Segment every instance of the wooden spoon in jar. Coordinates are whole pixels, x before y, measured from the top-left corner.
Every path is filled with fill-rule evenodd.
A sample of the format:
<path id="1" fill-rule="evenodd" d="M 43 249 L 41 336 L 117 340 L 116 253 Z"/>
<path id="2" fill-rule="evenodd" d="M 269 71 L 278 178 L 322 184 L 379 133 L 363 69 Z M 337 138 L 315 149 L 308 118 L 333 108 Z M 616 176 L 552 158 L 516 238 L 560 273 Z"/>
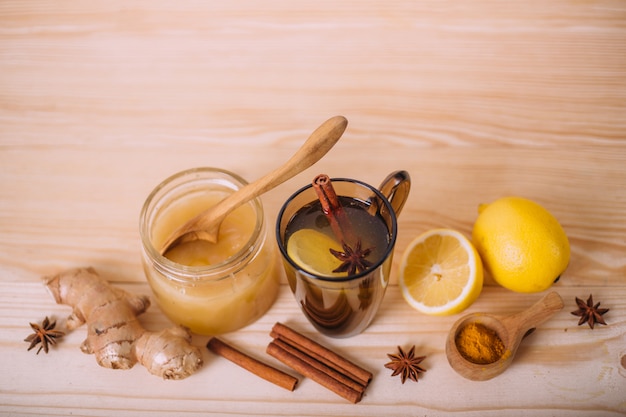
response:
<path id="1" fill-rule="evenodd" d="M 504 317 L 480 313 L 475 313 L 464 316 L 455 323 L 449 333 L 446 344 L 446 354 L 451 367 L 462 376 L 470 380 L 481 381 L 490 379 L 504 372 L 511 363 L 523 338 L 533 332 L 536 327 L 546 321 L 554 314 L 563 308 L 563 300 L 557 292 L 550 292 L 528 309 L 516 314 Z M 479 323 L 495 332 L 504 344 L 504 354 L 495 362 L 487 364 L 476 364 L 465 358 L 459 351 L 456 340 L 457 336 L 462 328 L 471 323 Z"/>
<path id="2" fill-rule="evenodd" d="M 175 230 L 165 243 L 160 251 L 162 255 L 175 246 L 182 243 L 201 239 L 214 243 L 218 240 L 219 229 L 222 222 L 234 209 L 283 183 L 311 166 L 325 155 L 341 137 L 347 126 L 347 119 L 342 116 L 335 116 L 326 121 L 313 132 L 302 146 L 285 164 L 255 181 L 241 188 L 214 206 L 202 212 Z"/>

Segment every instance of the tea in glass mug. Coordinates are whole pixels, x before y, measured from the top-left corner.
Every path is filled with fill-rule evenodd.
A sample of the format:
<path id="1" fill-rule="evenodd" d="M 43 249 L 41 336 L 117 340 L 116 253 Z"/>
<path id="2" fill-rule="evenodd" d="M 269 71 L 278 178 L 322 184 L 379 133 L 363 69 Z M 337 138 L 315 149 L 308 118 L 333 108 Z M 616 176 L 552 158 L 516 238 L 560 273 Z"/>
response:
<path id="1" fill-rule="evenodd" d="M 397 234 L 397 215 L 404 205 L 410 188 L 410 178 L 404 170 L 390 174 L 380 187 L 388 195 L 361 181 L 343 178 L 323 179 L 321 187 L 316 181 L 300 189 L 289 198 L 280 211 L 277 221 L 277 239 L 290 287 L 301 309 L 310 322 L 322 333 L 334 337 L 348 337 L 361 333 L 373 320 L 382 301 L 390 276 L 394 246 Z"/>

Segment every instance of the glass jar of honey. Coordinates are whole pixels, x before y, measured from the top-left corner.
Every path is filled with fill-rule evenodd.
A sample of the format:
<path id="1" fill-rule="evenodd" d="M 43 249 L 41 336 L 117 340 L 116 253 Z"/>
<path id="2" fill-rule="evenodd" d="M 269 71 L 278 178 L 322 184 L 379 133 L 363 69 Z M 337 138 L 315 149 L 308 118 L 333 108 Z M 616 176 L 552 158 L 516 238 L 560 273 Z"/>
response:
<path id="1" fill-rule="evenodd" d="M 281 276 L 273 242 L 267 240 L 264 213 L 261 201 L 257 198 L 235 209 L 222 222 L 216 244 L 201 240 L 179 244 L 162 255 L 160 251 L 170 234 L 187 221 L 248 183 L 234 173 L 214 168 L 195 168 L 175 174 L 158 185 L 147 198 L 140 215 L 140 233 L 143 251 L 143 265 L 146 277 L 160 308 L 173 322 L 185 326 L 195 333 L 205 335 L 215 335 L 233 331 L 252 323 L 266 312 L 276 299 Z"/>

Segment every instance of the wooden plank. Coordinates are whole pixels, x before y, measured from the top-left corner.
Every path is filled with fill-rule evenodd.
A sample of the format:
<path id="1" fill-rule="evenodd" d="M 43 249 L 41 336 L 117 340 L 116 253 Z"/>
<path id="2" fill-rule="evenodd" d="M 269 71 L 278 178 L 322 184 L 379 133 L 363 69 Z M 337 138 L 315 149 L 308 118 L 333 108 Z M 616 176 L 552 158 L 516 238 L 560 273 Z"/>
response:
<path id="1" fill-rule="evenodd" d="M 626 305 L 626 72 L 625 7 L 621 1 L 576 2 L 572 0 L 511 2 L 393 1 L 297 2 L 244 0 L 239 2 L 181 2 L 142 0 L 123 5 L 111 1 L 9 0 L 0 3 L 0 370 L 0 414 L 13 415 L 250 415 L 445 415 L 454 412 L 467 416 L 614 416 L 626 414 Z M 406 169 L 413 178 L 413 191 L 401 216 L 391 284 L 378 317 L 364 334 L 348 339 L 326 339 L 313 330 L 298 309 L 285 282 L 273 308 L 255 324 L 223 338 L 243 350 L 273 363 L 264 353 L 272 324 L 281 320 L 326 343 L 376 374 L 360 404 L 351 405 L 306 378 L 289 394 L 204 351 L 206 367 L 184 381 L 162 381 L 138 367 L 126 372 L 102 369 L 79 349 L 86 330 L 75 330 L 49 355 L 26 352 L 29 323 L 50 314 L 62 320 L 70 308 L 55 305 L 39 281 L 41 276 L 72 267 L 92 265 L 115 284 L 135 293 L 150 293 L 141 269 L 138 217 L 145 198 L 155 185 L 174 172 L 197 166 L 222 166 L 253 181 L 289 157 L 320 122 L 339 113 L 351 122 L 339 144 L 319 164 L 263 196 L 269 230 L 285 198 L 320 172 L 378 184 L 391 170 Z M 402 300 L 397 284 L 398 261 L 409 242 L 423 230 L 449 226 L 470 235 L 478 204 L 514 193 L 542 202 L 563 224 L 572 246 L 572 261 L 556 288 L 566 302 L 565 308 L 526 340 L 512 367 L 494 380 L 478 383 L 462 379 L 448 365 L 443 351 L 446 333 L 458 316 L 438 318 L 418 314 Z M 429 357 L 423 363 L 428 370 L 419 383 L 401 383 L 382 367 L 397 345 L 412 346 Z M 509 314 L 525 308 L 541 295 L 510 293 L 488 280 L 482 295 L 469 310 Z M 573 299 L 590 295 L 612 310 L 606 316 L 609 326 L 576 326 Z M 169 326 L 168 319 L 154 305 L 140 320 L 150 330 Z M 208 338 L 194 335 L 194 343 L 202 346 Z"/>
<path id="2" fill-rule="evenodd" d="M 445 357 L 444 349 L 447 332 L 459 316 L 433 318 L 412 310 L 402 299 L 398 287 L 390 286 L 378 317 L 366 333 L 350 339 L 332 339 L 319 335 L 304 319 L 287 286 L 283 286 L 277 303 L 264 317 L 243 331 L 223 336 L 225 340 L 250 354 L 284 370 L 283 365 L 263 353 L 271 339 L 269 332 L 276 321 L 286 321 L 293 327 L 344 355 L 374 373 L 374 378 L 363 399 L 358 411 L 367 416 L 380 415 L 381 410 L 393 410 L 401 415 L 415 413 L 441 414 L 462 411 L 492 415 L 525 409 L 528 415 L 541 415 L 548 408 L 557 415 L 581 415 L 592 410 L 604 410 L 604 416 L 623 412 L 623 393 L 626 371 L 620 362 L 626 351 L 623 344 L 625 331 L 623 317 L 626 306 L 624 287 L 580 287 L 554 286 L 563 297 L 566 307 L 524 341 L 510 369 L 492 380 L 477 383 L 463 379 L 450 368 Z M 354 412 L 348 403 L 309 380 L 303 379 L 294 392 L 287 392 L 206 351 L 204 368 L 190 378 L 180 381 L 160 381 L 139 366 L 125 372 L 99 368 L 92 356 L 80 353 L 79 346 L 86 334 L 84 327 L 74 331 L 47 355 L 26 352 L 27 344 L 20 339 L 29 333 L 27 322 L 51 313 L 61 321 L 70 308 L 56 305 L 40 284 L 23 284 L 18 292 L 13 284 L 1 282 L 2 328 L 0 346 L 14 355 L 10 358 L 4 354 L 0 360 L 5 377 L 0 396 L 0 409 L 28 414 L 48 408 L 51 415 L 70 413 L 76 407 L 80 407 L 82 415 L 106 415 L 116 409 L 137 416 L 149 411 L 157 415 L 166 415 L 177 407 L 190 413 L 243 414 L 252 410 L 259 414 L 289 415 L 302 413 L 336 415 Z M 408 347 L 414 344 L 419 353 L 429 356 L 423 363 L 427 370 L 418 383 L 402 384 L 383 366 L 397 345 Z M 540 295 L 521 295 L 495 287 L 487 287 L 479 299 L 466 313 L 483 311 L 498 314 L 512 314 L 532 304 Z M 605 317 L 609 325 L 596 327 L 593 331 L 586 326 L 577 326 L 577 318 L 568 312 L 575 309 L 574 297 L 585 297 L 591 292 L 611 310 Z M 157 329 L 170 325 L 157 309 L 152 307 L 141 319 L 147 327 Z M 121 288 L 138 293 L 149 293 L 147 285 L 132 284 Z M 209 338 L 195 335 L 193 342 L 201 347 Z M 37 367 L 37 379 L 25 371 L 29 367 Z M 455 388 L 454 401 L 441 392 L 449 392 L 451 386 Z M 596 381 L 593 389 L 589 389 L 589 381 Z M 12 313 L 20 309 L 23 315 Z"/>

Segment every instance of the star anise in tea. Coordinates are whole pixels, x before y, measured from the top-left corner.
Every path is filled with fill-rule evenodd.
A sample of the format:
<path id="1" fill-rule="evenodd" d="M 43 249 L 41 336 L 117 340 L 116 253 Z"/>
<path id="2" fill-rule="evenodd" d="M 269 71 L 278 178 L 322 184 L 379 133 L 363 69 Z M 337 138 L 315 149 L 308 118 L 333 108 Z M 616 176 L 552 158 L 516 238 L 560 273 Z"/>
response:
<path id="1" fill-rule="evenodd" d="M 401 375 L 401 381 L 403 385 L 408 378 L 416 382 L 418 381 L 419 373 L 425 372 L 427 371 L 418 365 L 427 357 L 423 356 L 416 357 L 414 353 L 415 346 L 412 346 L 408 353 L 405 353 L 399 345 L 398 348 L 399 354 L 386 354 L 392 361 L 384 365 L 387 368 L 393 370 L 392 377 L 394 376 Z"/>
<path id="2" fill-rule="evenodd" d="M 365 259 L 369 256 L 373 248 L 362 249 L 362 243 L 359 238 L 354 248 L 352 248 L 344 242 L 342 244 L 343 252 L 332 249 L 329 249 L 332 254 L 343 263 L 340 266 L 333 270 L 333 272 L 346 272 L 350 275 L 364 271 L 373 265 L 371 262 Z"/>
<path id="3" fill-rule="evenodd" d="M 577 297 L 576 296 L 575 300 L 579 308 L 575 311 L 571 312 L 571 314 L 581 317 L 578 323 L 579 326 L 586 322 L 587 322 L 590 328 L 593 329 L 596 323 L 607 325 L 602 315 L 603 315 L 610 310 L 606 308 L 599 308 L 600 302 L 594 305 L 591 293 L 586 303 L 582 300 Z"/>
<path id="4" fill-rule="evenodd" d="M 56 338 L 61 338 L 66 333 L 54 329 L 56 325 L 56 321 L 50 321 L 48 317 L 46 316 L 41 325 L 34 323 L 29 323 L 34 332 L 23 341 L 30 342 L 29 351 L 34 348 L 37 344 L 41 343 L 41 345 L 37 351 L 37 355 L 43 349 L 46 354 L 49 350 L 49 345 L 56 345 Z"/>

